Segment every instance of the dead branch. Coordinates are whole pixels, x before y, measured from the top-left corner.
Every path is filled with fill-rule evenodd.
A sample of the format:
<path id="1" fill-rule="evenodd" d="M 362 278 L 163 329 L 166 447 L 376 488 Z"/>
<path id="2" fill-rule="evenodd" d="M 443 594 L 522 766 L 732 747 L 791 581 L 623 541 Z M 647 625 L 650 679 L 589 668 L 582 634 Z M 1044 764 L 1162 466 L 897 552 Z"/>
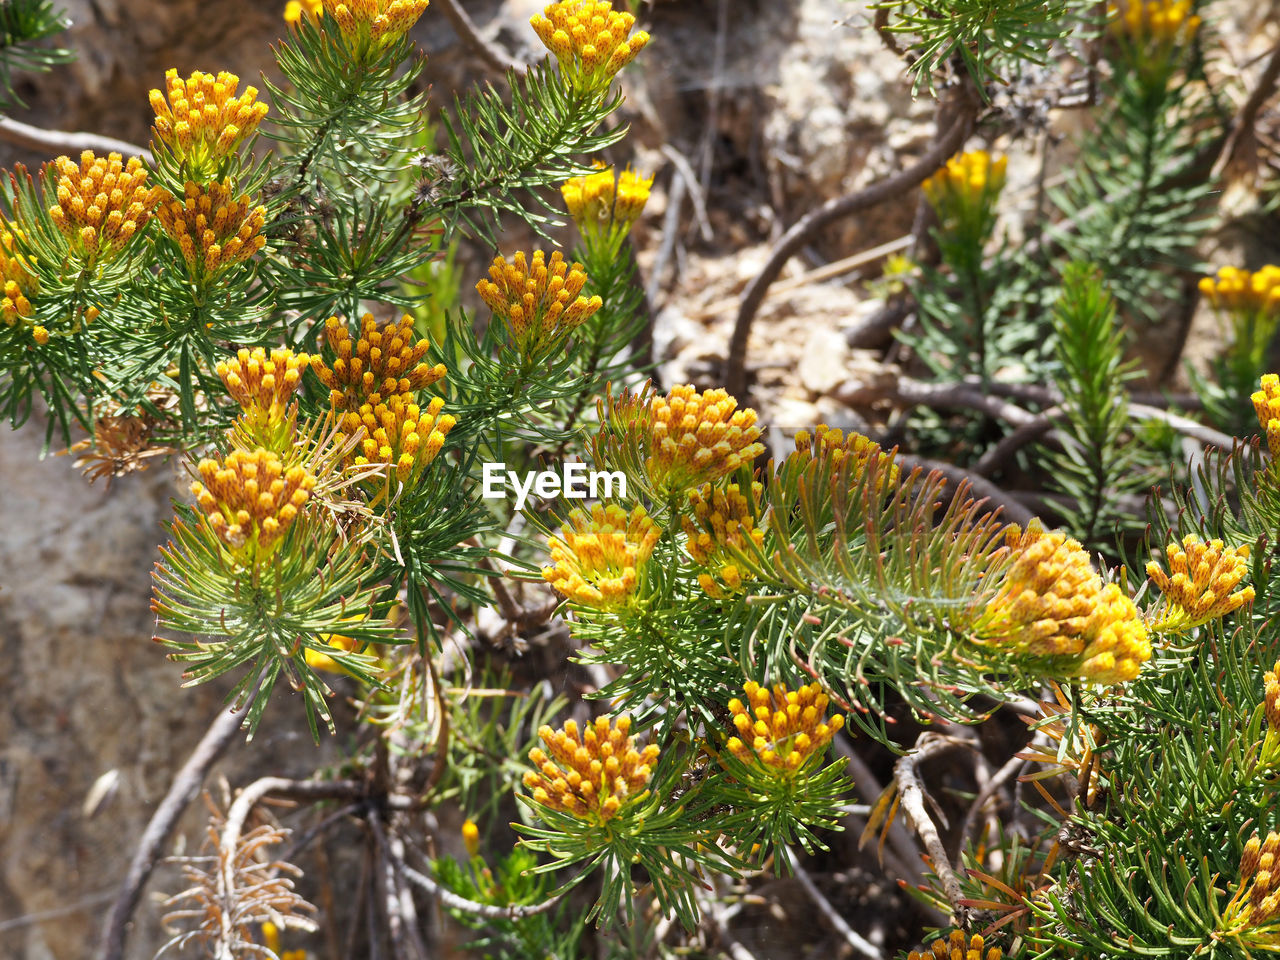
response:
<path id="1" fill-rule="evenodd" d="M 849 946 L 858 954 L 871 960 L 883 960 L 884 955 L 878 948 L 852 929 L 821 892 L 799 862 L 793 851 L 788 848 L 782 849 L 801 885 L 827 921 L 839 932 Z"/>
<path id="2" fill-rule="evenodd" d="M 727 391 L 745 401 L 745 359 L 752 322 L 769 286 L 776 280 L 786 262 L 806 244 L 814 233 L 836 220 L 861 212 L 902 194 L 918 186 L 960 148 L 971 130 L 975 111 L 965 100 L 954 123 L 914 165 L 895 175 L 850 194 L 830 200 L 806 214 L 783 235 L 764 266 L 743 292 L 726 359 L 725 382 Z"/>
<path id="3" fill-rule="evenodd" d="M 489 68 L 501 74 L 512 72 L 519 78 L 529 70 L 527 65 L 514 59 L 501 47 L 483 37 L 479 32 L 474 22 L 462 7 L 460 0 L 436 0 L 458 36 Z"/>
<path id="4" fill-rule="evenodd" d="M 96 960 L 123 960 L 128 925 L 141 897 L 142 891 L 161 855 L 161 851 L 186 808 L 198 794 L 208 771 L 225 750 L 241 726 L 256 690 L 247 697 L 243 706 L 236 711 L 224 711 L 217 716 L 173 781 L 168 791 L 148 823 L 136 849 L 124 881 L 108 915 L 95 956 Z"/>
<path id="5" fill-rule="evenodd" d="M 959 747 L 971 747 L 970 743 L 957 738 L 925 731 L 920 736 L 915 747 L 895 763 L 894 770 L 901 806 L 924 843 L 932 862 L 933 870 L 942 883 L 946 896 L 953 909 L 953 917 L 957 926 L 967 926 L 968 910 L 962 903 L 963 895 L 959 882 L 938 832 L 924 805 L 926 794 L 917 767 L 926 760 Z"/>
<path id="6" fill-rule="evenodd" d="M 48 153 L 54 156 L 64 155 L 77 157 L 83 150 L 91 150 L 100 155 L 116 152 L 125 157 L 137 156 L 150 165 L 153 161 L 153 156 L 149 150 L 122 140 L 91 133 L 50 130 L 30 125 L 9 117 L 0 116 L 0 139 L 20 147 L 34 151 Z"/>

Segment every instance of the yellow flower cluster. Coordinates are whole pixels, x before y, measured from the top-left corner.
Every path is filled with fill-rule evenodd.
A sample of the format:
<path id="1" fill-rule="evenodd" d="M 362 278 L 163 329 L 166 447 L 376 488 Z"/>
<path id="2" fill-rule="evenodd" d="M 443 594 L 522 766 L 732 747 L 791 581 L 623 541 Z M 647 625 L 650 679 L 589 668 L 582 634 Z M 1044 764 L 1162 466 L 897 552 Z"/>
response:
<path id="1" fill-rule="evenodd" d="M 1224 616 L 1253 601 L 1256 591 L 1251 587 L 1235 590 L 1248 572 L 1249 546 L 1227 548 L 1221 540 L 1202 541 L 1189 533 L 1180 543 L 1171 543 L 1166 547 L 1169 575 L 1153 560 L 1146 565 L 1147 575 L 1164 596 L 1167 604 L 1152 629 L 1174 631 L 1187 630 Z"/>
<path id="2" fill-rule="evenodd" d="M 124 163 L 120 154 L 112 153 L 106 158 L 97 157 L 92 150 L 82 151 L 79 164 L 62 155 L 52 162 L 58 177 L 56 188 L 57 203 L 47 211 L 55 226 L 67 240 L 69 249 L 83 260 L 88 270 L 117 256 L 147 222 L 160 198 L 160 190 L 147 187 L 148 173 L 137 156 Z"/>
<path id="3" fill-rule="evenodd" d="M 0 302 L 0 316 L 7 326 L 14 327 L 33 315 L 34 309 L 30 298 L 36 295 L 39 289 L 38 279 L 28 270 L 28 262 L 18 249 L 18 242 L 24 239 L 24 233 L 17 227 L 10 227 L 6 224 L 0 227 L 0 277 L 3 281 L 3 298 Z M 42 327 L 33 327 L 33 334 L 39 342 L 47 342 L 47 331 L 41 336 Z"/>
<path id="4" fill-rule="evenodd" d="M 923 182 L 923 191 L 944 225 L 976 224 L 990 210 L 1005 184 L 1007 157 L 1002 156 L 995 158 L 986 150 L 976 150 L 963 153 L 948 160 L 946 164 Z"/>
<path id="5" fill-rule="evenodd" d="M 1254 272 L 1230 266 L 1220 268 L 1216 277 L 1204 277 L 1199 282 L 1199 290 L 1216 309 L 1228 312 L 1280 316 L 1280 266 L 1267 265 Z"/>
<path id="6" fill-rule="evenodd" d="M 150 104 L 155 114 L 154 131 L 156 139 L 177 159 L 183 161 L 190 176 L 199 182 L 215 176 L 217 168 L 251 136 L 268 111 L 267 104 L 257 102 L 257 88 L 249 86 L 237 96 L 239 77 L 226 71 L 213 75 L 196 71 L 185 81 L 180 78 L 176 69 L 169 69 L 165 74 L 167 95 L 156 88 L 149 92 Z"/>
<path id="7" fill-rule="evenodd" d="M 571 512 L 559 538 L 551 537 L 549 543 L 553 564 L 543 569 L 542 575 L 555 589 L 575 604 L 598 609 L 614 609 L 630 602 L 643 584 L 644 569 L 662 533 L 643 506 L 637 506 L 629 513 L 616 504 L 605 505 L 595 504 L 590 514 L 580 508 Z"/>
<path id="8" fill-rule="evenodd" d="M 246 420 L 251 424 L 264 428 L 259 433 L 270 430 L 273 426 L 281 424 L 288 418 L 291 398 L 301 384 L 301 378 L 311 359 L 304 353 L 294 354 L 290 349 L 281 347 L 273 348 L 269 355 L 262 346 L 251 349 L 241 348 L 234 358 L 217 362 L 215 369 L 231 396 L 244 409 Z"/>
<path id="9" fill-rule="evenodd" d="M 689 494 L 693 517 L 682 516 L 682 525 L 687 538 L 686 548 L 695 562 L 714 571 L 701 573 L 698 578 L 700 586 L 709 596 L 718 599 L 741 588 L 744 576 L 728 551 L 732 548 L 743 549 L 749 541 L 758 547 L 763 543 L 764 531 L 756 527 L 752 502 L 758 503 L 763 491 L 762 483 L 752 482 L 752 501 L 743 495 L 738 484 L 732 484 L 722 491 L 708 484 Z"/>
<path id="10" fill-rule="evenodd" d="M 665 397 L 655 396 L 650 403 L 648 423 L 649 441 L 645 469 L 650 482 L 660 493 L 692 489 L 730 474 L 764 452 L 764 445 L 758 441 L 763 429 L 757 425 L 757 413 L 751 408 L 737 409 L 737 401 L 721 388 L 698 393 L 692 385 L 677 385 Z"/>
<path id="11" fill-rule="evenodd" d="M 353 461 L 355 465 L 382 464 L 394 466 L 396 479 L 403 484 L 413 480 L 437 457 L 457 420 L 450 414 L 442 414 L 444 399 L 433 397 L 424 411 L 407 393 L 397 393 L 377 405 L 367 402 L 360 407 L 358 414 L 365 436 Z"/>
<path id="12" fill-rule="evenodd" d="M 343 37 L 352 53 L 358 57 L 367 52 L 376 53 L 385 49 L 405 35 L 421 16 L 429 4 L 429 0 L 322 0 L 323 8 L 336 22 Z"/>
<path id="13" fill-rule="evenodd" d="M 314 24 L 321 19 L 324 9 L 322 0 L 287 0 L 283 15 L 285 21 L 292 26 L 298 25 L 304 15 Z"/>
<path id="14" fill-rule="evenodd" d="M 348 462 L 358 465 L 380 464 L 393 465 L 396 479 L 403 483 L 416 479 L 437 456 L 456 421 L 452 415 L 442 414 L 444 400 L 433 397 L 424 410 L 417 401 L 417 392 L 445 377 L 445 364 L 430 365 L 423 360 L 430 342 L 416 338 L 410 314 L 381 330 L 371 314 L 362 316 L 360 336 L 354 343 L 345 323 L 335 316 L 326 320 L 326 338 L 336 357 L 329 366 L 320 355 L 311 357 L 312 368 L 330 392 L 331 405 L 339 417 L 340 430 L 350 437 L 362 432 L 362 441 Z"/>
<path id="15" fill-rule="evenodd" d="M 559 343 L 562 339 L 592 316 L 603 304 L 600 296 L 585 297 L 580 295 L 588 278 L 580 263 L 566 263 L 560 251 L 554 252 L 548 262 L 543 251 L 533 252 L 532 263 L 527 262 L 523 252 L 516 253 L 509 265 L 502 255 L 495 258 L 489 270 L 490 279 L 481 279 L 475 287 L 496 318 L 500 317 L 507 323 L 513 341 L 524 357 L 534 356 Z"/>
<path id="16" fill-rule="evenodd" d="M 1247 841 L 1240 862 L 1239 887 L 1223 913 L 1223 934 L 1237 938 L 1251 946 L 1280 947 L 1280 931 L 1275 923 L 1280 916 L 1280 864 L 1276 861 L 1280 853 L 1280 835 L 1272 830 L 1263 841 L 1256 834 Z"/>
<path id="17" fill-rule="evenodd" d="M 998 947 L 985 948 L 987 953 L 983 953 L 985 945 L 984 938 L 976 934 L 967 938 L 962 931 L 955 930 L 945 939 L 936 939 L 922 951 L 911 951 L 908 955 L 908 960 L 1001 960 L 1003 953 Z"/>
<path id="18" fill-rule="evenodd" d="M 1261 377 L 1259 390 L 1254 392 L 1251 397 L 1260 425 L 1266 436 L 1270 453 L 1273 458 L 1280 458 L 1280 377 L 1275 374 L 1266 374 Z"/>
<path id="19" fill-rule="evenodd" d="M 1280 661 L 1271 670 L 1264 673 L 1264 706 L 1266 722 L 1270 730 L 1280 734 Z"/>
<path id="20" fill-rule="evenodd" d="M 211 530 L 238 556 L 250 563 L 265 559 L 292 525 L 315 484 L 315 478 L 299 465 L 285 469 L 279 455 L 260 447 L 255 452 L 234 451 L 221 461 L 209 458 L 202 459 L 197 466 L 201 479 L 192 483 L 190 489 Z"/>
<path id="21" fill-rule="evenodd" d="M 1111 684 L 1132 680 L 1151 653 L 1150 639 L 1136 607 L 1115 583 L 1105 584 L 1093 569 L 1085 549 L 1059 531 L 1045 532 L 1036 520 L 1024 532 L 1015 525 L 1007 528 L 1005 549 L 1014 555 L 997 593 L 978 622 L 976 633 L 979 641 L 1037 658 L 1052 658 L 1049 668 L 1092 683 Z"/>
<path id="22" fill-rule="evenodd" d="M 1108 4 L 1109 29 L 1115 35 L 1123 37 L 1135 45 L 1144 46 L 1150 44 L 1167 47 L 1189 44 L 1201 24 L 1201 17 L 1191 14 L 1191 0 L 1122 0 Z"/>
<path id="23" fill-rule="evenodd" d="M 603 244 L 605 248 L 615 250 L 642 212 L 647 202 L 654 178 L 643 178 L 629 168 L 615 175 L 615 170 L 597 160 L 596 172 L 567 180 L 560 188 L 568 211 L 589 247 Z"/>
<path id="24" fill-rule="evenodd" d="M 540 39 L 556 57 L 562 75 L 573 89 L 580 94 L 600 90 L 608 85 L 614 76 L 639 53 L 649 41 L 649 33 L 641 31 L 629 37 L 636 20 L 630 13 L 616 12 L 608 0 L 562 0 L 547 6 L 542 14 L 533 15 L 530 22 Z"/>
<path id="25" fill-rule="evenodd" d="M 395 394 L 411 393 L 431 385 L 445 377 L 447 371 L 443 363 L 432 365 L 422 361 L 431 344 L 425 339 L 417 339 L 412 317 L 406 313 L 398 323 L 380 330 L 373 316 L 366 313 L 361 319 L 360 338 L 353 343 L 347 325 L 337 317 L 327 318 L 325 332 L 327 341 L 336 356 L 331 366 L 319 355 L 311 357 L 312 369 L 331 392 L 331 404 L 336 411 L 355 411 L 376 396 L 375 404 Z M 348 414 L 352 433 L 358 425 Z"/>
<path id="26" fill-rule="evenodd" d="M 844 719 L 839 713 L 827 720 L 826 713 L 829 699 L 815 682 L 790 692 L 783 684 L 777 684 L 771 691 L 750 680 L 743 686 L 749 703 L 733 698 L 728 704 L 737 734 L 727 741 L 727 749 L 742 763 L 774 775 L 790 776 L 805 769 L 813 758 L 820 756 L 837 731 L 843 727 Z"/>
<path id="27" fill-rule="evenodd" d="M 651 744 L 638 752 L 629 734 L 631 718 L 621 715 L 614 724 L 606 717 L 599 717 L 579 735 L 577 724 L 569 719 L 559 732 L 544 724 L 538 734 L 549 753 L 535 746 L 528 756 L 539 772 L 527 771 L 522 782 L 532 791 L 533 800 L 544 807 L 603 822 L 615 816 L 627 801 L 644 797 L 660 748 Z"/>
<path id="28" fill-rule="evenodd" d="M 797 455 L 804 459 L 823 457 L 829 459 L 834 469 L 838 471 L 847 459 L 851 464 L 849 480 L 855 483 L 873 461 L 881 467 L 876 486 L 896 485 L 900 475 L 900 469 L 891 456 L 883 452 L 879 444 L 860 434 L 852 432 L 846 437 L 841 430 L 819 424 L 812 435 L 806 430 L 797 431 L 794 439 Z"/>
<path id="29" fill-rule="evenodd" d="M 230 180 L 204 186 L 188 181 L 184 187 L 185 198 L 180 200 L 165 190 L 156 214 L 167 234 L 181 247 L 188 271 L 193 280 L 210 279 L 234 265 L 247 259 L 266 245 L 266 238 L 262 235 L 267 211 L 264 206 L 251 207 L 248 196 L 234 197 Z"/>

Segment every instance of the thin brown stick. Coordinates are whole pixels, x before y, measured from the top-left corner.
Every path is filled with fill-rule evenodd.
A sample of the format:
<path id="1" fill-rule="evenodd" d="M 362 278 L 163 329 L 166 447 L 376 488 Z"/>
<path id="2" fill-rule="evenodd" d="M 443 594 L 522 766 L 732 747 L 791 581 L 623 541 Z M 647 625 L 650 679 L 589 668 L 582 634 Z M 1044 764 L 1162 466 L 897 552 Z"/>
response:
<path id="1" fill-rule="evenodd" d="M 209 770 L 226 749 L 240 728 L 257 691 L 252 693 L 238 710 L 221 712 L 214 720 L 174 779 L 168 791 L 148 823 L 131 860 L 126 877 L 108 915 L 95 956 L 96 960 L 123 960 L 129 922 L 140 900 L 143 889 L 181 815 L 199 792 Z"/>
<path id="2" fill-rule="evenodd" d="M 971 747 L 967 741 L 926 731 L 920 735 L 915 747 L 895 763 L 894 772 L 902 809 L 923 841 L 932 861 L 933 870 L 938 877 L 953 911 L 953 918 L 957 926 L 967 927 L 968 910 L 962 903 L 963 895 L 956 873 L 936 828 L 925 808 L 925 792 L 917 767 L 926 760 L 959 747 Z"/>
<path id="3" fill-rule="evenodd" d="M 981 787 L 967 811 L 959 839 L 960 849 L 956 852 L 961 854 L 966 839 L 971 835 L 982 808 L 993 795 L 1010 779 L 1019 771 L 1026 762 L 1023 758 L 1015 755 L 991 775 L 990 779 Z"/>
<path id="4" fill-rule="evenodd" d="M 1246 139 L 1253 130 L 1257 115 L 1264 104 L 1275 93 L 1277 84 L 1280 79 L 1280 43 L 1272 49 L 1268 62 L 1255 87 L 1230 126 L 1230 131 L 1210 172 L 1211 181 L 1220 178 L 1233 159 L 1242 141 Z"/>
<path id="5" fill-rule="evenodd" d="M 436 0 L 444 15 L 450 22 L 459 38 L 491 69 L 504 75 L 512 71 L 518 76 L 522 76 L 527 72 L 528 66 L 514 59 L 502 48 L 483 37 L 458 0 Z"/>
<path id="6" fill-rule="evenodd" d="M 897 174 L 863 189 L 828 201 L 808 213 L 787 230 L 774 249 L 765 265 L 743 292 L 729 346 L 725 372 L 725 384 L 729 393 L 745 400 L 746 375 L 745 362 L 751 325 L 768 288 L 777 278 L 786 262 L 805 245 L 814 233 L 834 221 L 871 208 L 918 186 L 960 148 L 968 135 L 974 119 L 974 110 L 966 105 L 946 133 L 912 166 Z"/>
<path id="7" fill-rule="evenodd" d="M 915 885 L 920 881 L 920 872 L 918 868 L 920 850 L 901 823 L 895 820 L 889 825 L 888 842 L 890 848 L 883 853 L 883 862 L 896 878 Z M 883 791 L 883 787 L 869 767 L 843 737 L 837 737 L 834 742 L 838 753 L 845 759 L 856 789 L 863 799 L 874 808 Z"/>
<path id="8" fill-rule="evenodd" d="M 427 876 L 418 872 L 401 860 L 395 863 L 404 878 L 436 898 L 445 906 L 488 919 L 501 919 L 514 920 L 547 912 L 555 907 L 561 900 L 561 894 L 541 903 L 530 905 L 513 905 L 506 907 L 484 904 L 468 900 L 443 887 Z M 394 853 L 388 853 L 394 858 Z"/>
<path id="9" fill-rule="evenodd" d="M 1052 429 L 1054 421 L 1065 413 L 1065 408 L 1059 405 L 1047 409 L 1033 419 L 1018 426 L 984 454 L 973 466 L 973 472 L 982 476 L 989 476 L 1004 466 L 1018 450 L 1038 439 Z"/>
<path id="10" fill-rule="evenodd" d="M 34 151 L 48 153 L 53 156 L 61 155 L 78 156 L 83 150 L 91 150 L 100 155 L 116 152 L 126 157 L 137 156 L 149 164 L 154 161 L 150 151 L 135 144 L 98 134 L 45 129 L 27 124 L 9 117 L 0 116 L 0 140 Z"/>
<path id="11" fill-rule="evenodd" d="M 821 892 L 802 866 L 793 851 L 784 847 L 783 852 L 802 887 L 823 916 L 840 935 L 854 952 L 871 960 L 884 960 L 884 955 L 876 946 L 852 929 Z"/>

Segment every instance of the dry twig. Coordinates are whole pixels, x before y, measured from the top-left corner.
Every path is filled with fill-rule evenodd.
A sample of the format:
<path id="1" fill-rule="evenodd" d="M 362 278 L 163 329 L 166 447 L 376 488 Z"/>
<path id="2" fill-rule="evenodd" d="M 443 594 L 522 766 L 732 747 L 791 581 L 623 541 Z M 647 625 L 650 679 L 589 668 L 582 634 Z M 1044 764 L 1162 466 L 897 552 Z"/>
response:
<path id="1" fill-rule="evenodd" d="M 861 212 L 917 187 L 963 144 L 971 128 L 974 116 L 973 110 L 966 106 L 950 127 L 916 163 L 902 172 L 850 194 L 830 200 L 811 211 L 794 224 L 781 238 L 764 266 L 743 292 L 729 346 L 724 380 L 728 392 L 744 400 L 746 383 L 745 360 L 752 322 L 769 286 L 776 280 L 786 262 L 805 245 L 814 233 L 836 220 Z"/>
<path id="2" fill-rule="evenodd" d="M 963 895 L 958 879 L 935 825 L 925 809 L 925 790 L 917 768 L 925 760 L 960 747 L 971 747 L 967 741 L 926 731 L 919 738 L 915 747 L 895 763 L 894 772 L 901 806 L 924 843 L 932 862 L 933 870 L 942 883 L 944 891 L 951 906 L 956 924 L 961 927 L 967 926 L 968 909 L 962 904 Z"/>

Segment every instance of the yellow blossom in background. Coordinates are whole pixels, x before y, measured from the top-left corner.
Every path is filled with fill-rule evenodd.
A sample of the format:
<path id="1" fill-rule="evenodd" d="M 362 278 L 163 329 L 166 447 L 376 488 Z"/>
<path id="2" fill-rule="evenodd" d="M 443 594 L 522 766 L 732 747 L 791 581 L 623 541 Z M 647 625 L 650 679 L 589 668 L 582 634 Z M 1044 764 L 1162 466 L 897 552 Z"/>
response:
<path id="1" fill-rule="evenodd" d="M 750 680 L 744 686 L 747 702 L 734 698 L 728 704 L 737 735 L 729 738 L 725 747 L 742 763 L 773 775 L 790 776 L 806 769 L 814 758 L 820 757 L 836 732 L 843 727 L 844 719 L 839 713 L 828 720 L 825 714 L 830 700 L 815 682 L 790 692 L 783 684 L 776 684 L 771 691 Z"/>
<path id="2" fill-rule="evenodd" d="M 1267 265 L 1254 272 L 1228 266 L 1219 269 L 1216 277 L 1204 277 L 1199 282 L 1199 290 L 1215 308 L 1224 311 L 1259 312 L 1274 316 L 1280 314 L 1280 266 Z"/>
<path id="3" fill-rule="evenodd" d="M 28 322 L 35 310 L 30 300 L 40 291 L 37 278 L 31 273 L 26 259 L 18 249 L 18 243 L 24 239 L 24 233 L 18 228 L 5 224 L 0 229 L 0 277 L 3 281 L 3 298 L 0 302 L 0 315 L 6 326 L 14 327 Z M 36 329 L 33 325 L 33 336 Z"/>
<path id="4" fill-rule="evenodd" d="M 480 835 L 478 827 L 472 819 L 468 818 L 464 823 L 461 830 L 464 846 L 469 856 L 475 857 L 479 854 L 480 840 Z"/>
<path id="5" fill-rule="evenodd" d="M 190 489 L 210 529 L 241 560 L 252 564 L 266 559 L 296 519 L 300 508 L 305 504 L 316 482 L 314 477 L 299 465 L 285 469 L 279 456 L 265 448 L 252 452 L 234 451 L 223 460 L 204 458 L 198 464 L 199 481 L 192 482 Z"/>
<path id="6" fill-rule="evenodd" d="M 1200 17 L 1191 13 L 1191 0 L 1122 0 L 1108 4 L 1109 31 L 1115 36 L 1123 38 L 1136 47 L 1152 46 L 1166 48 L 1190 44 L 1201 22 Z"/>
<path id="7" fill-rule="evenodd" d="M 114 258 L 146 224 L 160 198 L 160 190 L 147 187 L 148 173 L 139 157 L 130 158 L 126 164 L 119 153 L 111 153 L 105 158 L 97 157 L 92 150 L 82 151 L 79 164 L 62 155 L 53 161 L 53 170 L 58 176 L 56 187 L 57 203 L 47 211 L 55 226 L 66 239 L 70 251 L 81 259 L 87 270 Z"/>
<path id="8" fill-rule="evenodd" d="M 304 15 L 314 24 L 321 19 L 323 12 L 323 5 L 322 0 L 289 0 L 285 7 L 283 15 L 285 21 L 292 26 L 298 26 Z"/>
<path id="9" fill-rule="evenodd" d="M 662 533 L 643 506 L 637 506 L 629 513 L 618 505 L 595 504 L 589 514 L 580 508 L 571 512 L 559 538 L 551 537 L 549 543 L 553 564 L 543 569 L 542 575 L 555 589 L 575 604 L 598 609 L 614 609 L 629 603 L 642 586 L 645 567 Z"/>
<path id="10" fill-rule="evenodd" d="M 1222 925 L 1216 933 L 1219 937 L 1233 938 L 1246 948 L 1261 948 L 1273 951 L 1280 947 L 1280 866 L 1276 859 L 1280 854 L 1280 834 L 1270 831 L 1263 841 L 1256 834 L 1248 840 L 1240 859 L 1239 878 L 1235 893 L 1222 915 Z"/>
<path id="11" fill-rule="evenodd" d="M 305 648 L 303 652 L 306 664 L 314 670 L 321 670 L 334 673 L 343 673 L 347 672 L 340 662 L 329 655 L 310 648 Z M 352 638 L 342 635 L 328 635 L 323 637 L 328 646 L 334 649 L 348 652 L 357 651 L 361 644 Z"/>
<path id="12" fill-rule="evenodd" d="M 731 549 L 743 549 L 750 543 L 758 547 L 763 543 L 764 531 L 755 525 L 756 518 L 751 504 L 759 502 L 764 489 L 762 484 L 753 481 L 751 502 L 742 493 L 739 484 L 732 484 L 722 491 L 708 484 L 689 494 L 693 516 L 683 516 L 681 522 L 687 538 L 686 549 L 695 562 L 710 570 L 699 575 L 699 584 L 708 595 L 718 599 L 742 589 L 743 573 L 732 558 Z"/>
<path id="13" fill-rule="evenodd" d="M 311 359 L 304 353 L 295 354 L 290 348 L 274 347 L 269 354 L 261 346 L 250 349 L 241 348 L 233 359 L 218 362 L 215 369 L 230 394 L 243 408 L 257 407 L 282 413 L 301 384 L 302 373 L 307 367 Z"/>
<path id="14" fill-rule="evenodd" d="M 642 212 L 650 193 L 654 177 L 643 178 L 628 168 L 620 173 L 597 160 L 595 173 L 569 179 L 560 187 L 568 212 L 578 227 L 588 248 L 598 247 L 615 252 Z"/>
<path id="15" fill-rule="evenodd" d="M 513 341 L 523 357 L 533 357 L 560 343 L 566 336 L 592 316 L 603 304 L 600 296 L 580 296 L 588 278 L 580 263 L 567 263 L 560 252 L 554 252 L 548 262 L 543 251 L 534 251 L 531 264 L 522 252 L 516 253 L 510 265 L 501 255 L 495 258 L 489 270 L 490 279 L 481 279 L 475 287 L 494 315 L 507 323 Z"/>
<path id="16" fill-rule="evenodd" d="M 1280 458 L 1280 377 L 1275 374 L 1264 374 L 1260 380 L 1260 389 L 1250 396 L 1260 425 L 1267 439 L 1270 453 L 1273 458 Z"/>
<path id="17" fill-rule="evenodd" d="M 562 75 L 574 91 L 580 94 L 604 90 L 619 71 L 634 58 L 650 39 L 648 32 L 640 31 L 629 37 L 636 18 L 630 13 L 614 11 L 608 0 L 563 0 L 547 6 L 542 14 L 535 14 L 529 21 L 540 39 L 556 57 Z"/>
<path id="18" fill-rule="evenodd" d="M 614 725 L 608 717 L 599 717 L 580 734 L 576 723 L 569 719 L 559 732 L 544 724 L 538 734 L 547 749 L 533 748 L 528 757 L 539 772 L 527 771 L 522 782 L 532 791 L 532 799 L 542 806 L 581 818 L 604 822 L 616 815 L 629 800 L 645 798 L 653 767 L 659 755 L 659 748 L 652 744 L 638 751 L 629 735 L 630 717 L 620 716 Z"/>
<path id="19" fill-rule="evenodd" d="M 811 435 L 807 430 L 797 431 L 794 440 L 797 458 L 805 460 L 820 456 L 829 459 L 834 469 L 838 471 L 846 460 L 850 462 L 850 480 L 855 483 L 873 461 L 880 466 L 877 486 L 896 485 L 900 475 L 900 469 L 890 454 L 884 453 L 880 445 L 861 434 L 852 432 L 845 436 L 841 430 L 818 424 Z"/>
<path id="20" fill-rule="evenodd" d="M 195 71 L 186 81 L 180 78 L 176 69 L 166 71 L 166 93 L 156 89 L 150 91 L 150 103 L 155 115 L 153 131 L 157 142 L 182 163 L 191 179 L 203 182 L 216 176 L 223 162 L 251 137 L 268 111 L 267 104 L 257 102 L 257 88 L 249 86 L 237 96 L 239 77 L 223 70 L 216 75 Z"/>
<path id="21" fill-rule="evenodd" d="M 908 956 L 908 960 L 1002 960 L 1002 951 L 996 947 L 985 948 L 984 938 L 978 934 L 968 938 L 962 931 L 955 930 L 945 939 L 936 939 L 921 951 L 911 951 Z"/>
<path id="22" fill-rule="evenodd" d="M 337 24 L 343 38 L 354 55 L 359 57 L 367 53 L 377 54 L 402 38 L 418 20 L 429 5 L 429 0 L 322 0 L 323 8 Z"/>
<path id="23" fill-rule="evenodd" d="M 394 478 L 402 484 L 416 480 L 441 451 L 447 436 L 457 422 L 452 415 L 442 414 L 444 400 L 439 397 L 432 398 L 425 410 L 413 401 L 410 394 L 399 393 L 376 405 L 367 402 L 361 406 L 357 416 L 365 432 L 353 461 L 355 465 L 384 464 L 394 467 Z"/>
<path id="24" fill-rule="evenodd" d="M 1160 610 L 1152 629 L 1171 631 L 1188 630 L 1229 614 L 1255 598 L 1253 587 L 1236 588 L 1248 573 L 1249 546 L 1226 547 L 1221 540 L 1202 541 L 1189 533 L 1180 543 L 1170 543 L 1165 550 L 1169 569 L 1168 575 L 1154 559 L 1147 564 L 1146 571 L 1153 584 L 1164 596 L 1165 604 Z"/>
<path id="25" fill-rule="evenodd" d="M 434 384 L 447 374 L 444 363 L 430 365 L 423 359 L 431 344 L 424 338 L 417 338 L 411 315 L 405 314 L 398 323 L 380 328 L 371 313 L 362 316 L 359 339 L 353 342 L 346 323 L 338 317 L 329 317 L 325 325 L 326 341 L 337 357 L 329 364 L 319 354 L 311 358 L 312 369 L 330 392 L 331 404 L 336 411 L 349 411 L 344 423 L 346 431 L 353 434 L 359 425 L 359 409 L 366 403 L 376 405 L 396 394 L 410 393 Z"/>
<path id="26" fill-rule="evenodd" d="M 721 388 L 700 393 L 691 385 L 674 386 L 667 396 L 655 396 L 651 401 L 648 413 L 648 456 L 645 462 L 647 476 L 656 490 L 666 493 L 692 489 L 732 473 L 764 452 L 756 411 L 750 408 L 737 409 L 737 401 Z"/>
<path id="27" fill-rule="evenodd" d="M 1005 184 L 1007 157 L 1002 156 L 994 158 L 986 150 L 976 150 L 963 153 L 948 160 L 945 165 L 923 182 L 923 189 L 928 200 L 935 210 L 944 229 L 952 230 L 977 242 L 984 238 L 994 224 L 994 204 Z"/>
<path id="28" fill-rule="evenodd" d="M 990 600 L 974 628 L 977 642 L 1046 662 L 1041 667 L 1049 675 L 1079 678 L 1091 683 L 1111 684 L 1132 680 L 1152 653 L 1148 634 L 1135 605 L 1115 584 L 1104 584 L 1081 545 L 1058 530 L 1045 532 L 1036 520 L 1024 532 L 1015 525 L 1007 529 L 1005 548 L 1014 555 L 995 596 Z"/>
<path id="29" fill-rule="evenodd" d="M 262 929 L 264 945 L 281 960 L 307 960 L 307 954 L 305 950 L 282 950 L 280 932 L 274 923 L 269 921 L 262 924 Z"/>
<path id="30" fill-rule="evenodd" d="M 197 281 L 211 279 L 237 263 L 243 262 L 265 246 L 266 238 L 262 235 L 267 209 L 263 206 L 251 207 L 248 196 L 235 197 L 229 180 L 204 186 L 187 181 L 182 200 L 164 190 L 156 215 L 167 234 L 180 246 L 190 276 Z"/>

